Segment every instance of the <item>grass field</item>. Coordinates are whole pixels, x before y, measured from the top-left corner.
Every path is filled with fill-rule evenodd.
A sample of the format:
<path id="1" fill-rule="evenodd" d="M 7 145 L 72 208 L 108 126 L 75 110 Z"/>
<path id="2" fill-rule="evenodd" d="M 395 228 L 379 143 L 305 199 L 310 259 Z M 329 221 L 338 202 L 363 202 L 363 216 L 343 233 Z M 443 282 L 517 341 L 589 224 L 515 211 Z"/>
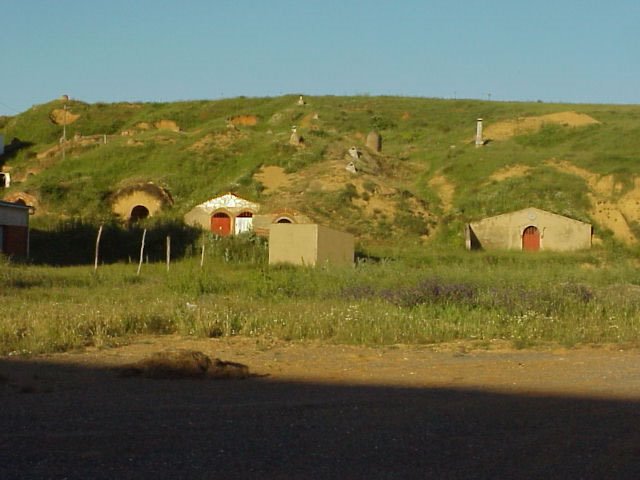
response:
<path id="1" fill-rule="evenodd" d="M 61 267 L 32 266 L 4 263 L 0 271 L 0 354 L 61 351 L 89 345 L 106 346 L 126 342 L 131 335 L 174 333 L 203 337 L 242 335 L 259 338 L 269 337 L 287 340 L 319 339 L 327 342 L 384 345 L 400 343 L 423 344 L 462 340 L 481 346 L 493 339 L 510 340 L 516 348 L 551 342 L 565 345 L 611 343 L 637 346 L 640 317 L 640 276 L 633 256 L 611 256 L 603 250 L 574 254 L 469 253 L 460 252 L 429 254 L 408 250 L 402 258 L 361 259 L 355 268 L 322 268 L 268 267 L 264 243 L 235 245 L 228 239 L 218 245 L 211 239 L 202 269 L 198 253 L 167 266 L 161 262 L 144 264 L 138 277 L 136 262 L 100 266 L 96 273 L 91 266 Z"/>

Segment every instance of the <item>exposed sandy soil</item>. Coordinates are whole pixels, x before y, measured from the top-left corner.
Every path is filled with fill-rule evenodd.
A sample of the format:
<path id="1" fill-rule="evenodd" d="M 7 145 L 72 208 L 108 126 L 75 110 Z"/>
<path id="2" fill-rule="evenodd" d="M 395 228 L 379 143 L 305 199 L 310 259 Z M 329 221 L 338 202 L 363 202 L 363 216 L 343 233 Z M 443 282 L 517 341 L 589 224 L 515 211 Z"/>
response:
<path id="1" fill-rule="evenodd" d="M 157 121 L 154 123 L 154 127 L 158 129 L 174 131 L 175 132 L 180 132 L 180 127 L 175 121 L 164 119 Z"/>
<path id="2" fill-rule="evenodd" d="M 430 187 L 434 189 L 438 195 L 440 199 L 443 210 L 445 213 L 451 210 L 453 203 L 453 199 L 455 192 L 455 187 L 444 175 L 440 174 L 435 176 L 428 182 Z"/>
<path id="3" fill-rule="evenodd" d="M 237 126 L 253 126 L 257 125 L 258 121 L 257 116 L 253 115 L 238 115 L 229 118 L 228 120 L 232 125 Z"/>
<path id="4" fill-rule="evenodd" d="M 299 122 L 299 126 L 303 128 L 312 128 L 315 126 L 314 121 L 318 120 L 320 118 L 319 117 L 317 112 L 313 112 L 304 116 Z"/>
<path id="5" fill-rule="evenodd" d="M 264 185 L 264 193 L 269 194 L 273 193 L 278 190 L 289 187 L 291 184 L 291 177 L 285 172 L 284 168 L 277 166 L 263 166 L 260 171 L 254 174 L 254 178 Z"/>
<path id="6" fill-rule="evenodd" d="M 364 347 L 272 342 L 264 339 L 186 339 L 170 336 L 141 338 L 127 347 L 24 358 L 0 358 L 0 477 L 6 478 L 509 478 L 640 478 L 640 359 L 638 350 L 622 351 L 612 347 L 515 351 L 495 342 L 489 350 L 475 350 L 468 344 L 442 345 L 438 347 Z M 215 357 L 248 365 L 254 377 L 242 380 L 175 379 L 163 380 L 119 376 L 114 369 L 168 348 L 188 348 Z"/>
<path id="7" fill-rule="evenodd" d="M 60 109 L 55 109 L 51 111 L 49 116 L 52 122 L 57 125 L 68 125 L 74 123 L 79 117 L 80 119 L 80 114 L 74 114 L 68 110 Z"/>
<path id="8" fill-rule="evenodd" d="M 22 192 L 18 191 L 19 192 L 14 192 L 8 195 L 4 196 L 5 201 L 11 202 L 24 201 L 25 205 L 32 206 L 36 208 L 37 213 L 39 209 L 39 201 L 37 197 L 26 192 Z"/>
<path id="9" fill-rule="evenodd" d="M 388 219 L 394 219 L 397 209 L 395 196 L 398 190 L 381 182 L 381 177 L 365 174 L 354 175 L 345 169 L 347 162 L 343 157 L 317 163 L 301 171 L 288 174 L 281 167 L 273 166 L 265 166 L 253 176 L 265 186 L 265 192 L 269 194 L 278 194 L 278 203 L 294 206 L 301 201 L 298 195 L 302 192 L 335 192 L 343 189 L 349 184 L 354 185 L 360 198 L 353 199 L 353 204 L 361 208 L 367 216 L 385 215 Z M 428 217 L 429 213 L 420 204 L 411 203 L 414 212 Z M 375 185 L 374 191 L 365 189 L 365 184 Z M 362 198 L 366 192 L 367 199 Z M 334 158 L 340 154 L 333 154 Z"/>
<path id="10" fill-rule="evenodd" d="M 499 170 L 494 172 L 489 178 L 489 180 L 501 181 L 506 180 L 510 178 L 514 178 L 521 177 L 526 175 L 532 170 L 530 166 L 516 164 L 518 165 L 513 165 L 507 166 Z"/>
<path id="11" fill-rule="evenodd" d="M 557 124 L 572 127 L 577 127 L 600 123 L 588 115 L 574 112 L 559 112 L 557 113 L 532 117 L 522 117 L 512 120 L 494 123 L 488 123 L 484 129 L 484 137 L 490 140 L 505 140 L 514 136 L 538 131 L 545 124 Z"/>
<path id="12" fill-rule="evenodd" d="M 239 140 L 245 138 L 247 134 L 236 129 L 228 129 L 227 131 L 214 134 L 209 133 L 192 144 L 188 149 L 188 150 L 200 153 L 205 153 L 213 148 L 226 149 Z"/>
<path id="13" fill-rule="evenodd" d="M 590 214 L 599 224 L 611 230 L 618 239 L 628 244 L 636 244 L 638 240 L 631 230 L 629 222 L 640 222 L 640 179 L 634 179 L 634 187 L 622 195 L 623 185 L 615 182 L 613 175 L 600 175 L 574 165 L 567 161 L 559 161 L 552 159 L 545 163 L 563 172 L 575 175 L 585 180 L 590 190 L 589 196 L 592 207 Z"/>

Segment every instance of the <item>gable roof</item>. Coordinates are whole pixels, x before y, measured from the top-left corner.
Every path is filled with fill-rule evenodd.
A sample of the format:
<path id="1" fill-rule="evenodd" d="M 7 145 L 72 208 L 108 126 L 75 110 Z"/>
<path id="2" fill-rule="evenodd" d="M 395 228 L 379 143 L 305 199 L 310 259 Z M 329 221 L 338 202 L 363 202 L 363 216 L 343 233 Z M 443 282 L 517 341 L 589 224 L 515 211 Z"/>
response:
<path id="1" fill-rule="evenodd" d="M 502 217 L 506 217 L 521 214 L 526 214 L 532 221 L 541 216 L 550 216 L 567 221 L 574 222 L 585 225 L 591 225 L 585 222 L 551 212 L 547 211 L 534 207 L 527 207 L 527 208 L 494 216 L 484 218 L 480 220 L 469 222 L 470 225 L 477 224 L 486 220 L 493 220 L 498 219 Z"/>
<path id="2" fill-rule="evenodd" d="M 245 199 L 229 192 L 229 193 L 211 199 L 197 206 L 210 212 L 223 208 L 230 209 L 250 210 L 251 211 L 256 212 L 260 209 L 260 205 Z"/>

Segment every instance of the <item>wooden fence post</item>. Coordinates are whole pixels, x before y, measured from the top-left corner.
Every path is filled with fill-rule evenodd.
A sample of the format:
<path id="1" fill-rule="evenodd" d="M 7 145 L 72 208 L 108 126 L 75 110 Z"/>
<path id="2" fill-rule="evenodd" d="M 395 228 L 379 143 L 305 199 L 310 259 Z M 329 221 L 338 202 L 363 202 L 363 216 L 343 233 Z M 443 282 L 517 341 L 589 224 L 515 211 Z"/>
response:
<path id="1" fill-rule="evenodd" d="M 171 240 L 170 236 L 166 236 L 166 260 L 167 272 L 169 272 L 170 268 L 171 248 Z"/>
<path id="2" fill-rule="evenodd" d="M 147 230 L 145 229 L 144 228 L 141 244 L 139 263 L 137 271 L 137 275 L 139 276 L 144 256 L 144 251 L 145 241 Z"/>
<path id="3" fill-rule="evenodd" d="M 103 225 L 100 225 L 97 236 L 95 248 L 95 250 L 94 271 L 97 271 L 98 266 L 99 254 L 99 245 L 103 229 Z"/>

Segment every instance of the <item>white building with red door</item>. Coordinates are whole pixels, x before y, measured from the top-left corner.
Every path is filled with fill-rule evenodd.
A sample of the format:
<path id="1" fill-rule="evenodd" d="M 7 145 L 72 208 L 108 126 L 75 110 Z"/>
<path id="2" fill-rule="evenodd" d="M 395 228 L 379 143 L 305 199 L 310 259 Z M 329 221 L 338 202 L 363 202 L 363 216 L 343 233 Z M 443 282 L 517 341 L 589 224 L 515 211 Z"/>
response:
<path id="1" fill-rule="evenodd" d="M 260 211 L 260 205 L 230 193 L 223 195 L 213 198 L 195 207 L 185 215 L 184 219 L 187 224 L 198 226 L 220 236 L 235 235 L 253 230 L 253 217 Z"/>
<path id="2" fill-rule="evenodd" d="M 591 224 L 536 208 L 530 207 L 525 209 L 486 218 L 476 222 L 469 223 L 465 229 L 466 249 L 539 251 L 537 250 L 560 251 L 570 251 L 586 249 L 590 248 L 592 243 L 592 228 Z"/>

